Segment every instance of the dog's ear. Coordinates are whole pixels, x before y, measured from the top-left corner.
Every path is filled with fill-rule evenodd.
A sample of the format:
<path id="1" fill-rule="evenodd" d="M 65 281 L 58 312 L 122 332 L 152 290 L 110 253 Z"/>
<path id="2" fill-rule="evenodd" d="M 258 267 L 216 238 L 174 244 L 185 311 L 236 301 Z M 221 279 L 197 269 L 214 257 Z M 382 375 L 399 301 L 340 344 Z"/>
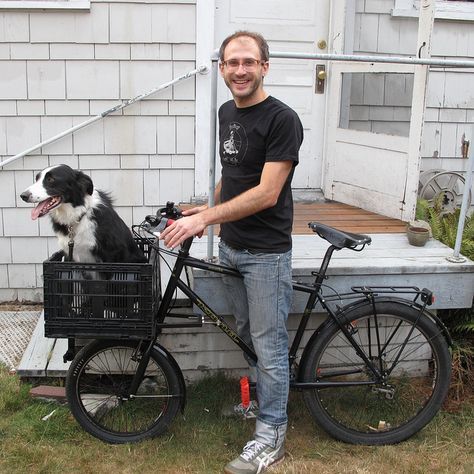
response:
<path id="1" fill-rule="evenodd" d="M 80 171 L 76 171 L 76 178 L 79 185 L 87 194 L 92 195 L 94 189 L 92 179 L 87 175 Z"/>

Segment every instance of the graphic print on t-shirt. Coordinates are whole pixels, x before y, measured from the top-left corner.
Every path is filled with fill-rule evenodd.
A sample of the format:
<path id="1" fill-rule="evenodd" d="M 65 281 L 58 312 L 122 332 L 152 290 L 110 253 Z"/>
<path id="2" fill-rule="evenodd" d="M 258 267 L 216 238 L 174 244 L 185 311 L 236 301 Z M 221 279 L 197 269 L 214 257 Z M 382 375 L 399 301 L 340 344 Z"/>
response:
<path id="1" fill-rule="evenodd" d="M 248 146 L 248 142 L 245 129 L 239 122 L 229 122 L 228 128 L 223 137 L 221 155 L 223 162 L 229 165 L 238 166 L 244 160 Z"/>

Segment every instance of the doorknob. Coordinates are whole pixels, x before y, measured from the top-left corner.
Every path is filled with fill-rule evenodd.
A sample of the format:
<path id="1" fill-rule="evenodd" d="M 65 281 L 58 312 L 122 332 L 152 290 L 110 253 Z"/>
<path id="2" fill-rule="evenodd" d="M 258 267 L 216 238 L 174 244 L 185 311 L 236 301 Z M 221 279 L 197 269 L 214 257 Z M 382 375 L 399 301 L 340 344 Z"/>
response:
<path id="1" fill-rule="evenodd" d="M 317 65 L 316 66 L 316 78 L 315 89 L 315 93 L 322 94 L 324 93 L 324 86 L 327 75 L 325 67 L 325 65 L 319 64 Z"/>

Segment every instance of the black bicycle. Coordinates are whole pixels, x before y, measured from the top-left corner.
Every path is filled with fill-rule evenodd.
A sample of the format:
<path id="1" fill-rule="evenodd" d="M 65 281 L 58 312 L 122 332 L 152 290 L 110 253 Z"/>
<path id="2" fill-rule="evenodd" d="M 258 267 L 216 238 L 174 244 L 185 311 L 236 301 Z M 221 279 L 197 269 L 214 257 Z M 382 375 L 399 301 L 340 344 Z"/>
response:
<path id="1" fill-rule="evenodd" d="M 308 294 L 308 299 L 289 352 L 291 373 L 290 388 L 304 391 L 304 399 L 315 422 L 335 438 L 349 443 L 375 445 L 398 443 L 410 437 L 424 427 L 438 412 L 448 392 L 451 371 L 450 336 L 439 318 L 427 309 L 434 299 L 431 291 L 414 287 L 376 287 L 354 286 L 349 293 L 326 295 L 325 275 L 333 252 L 345 249 L 360 251 L 372 241 L 370 237 L 341 231 L 312 221 L 309 228 L 330 244 L 312 283 L 294 282 L 294 290 Z M 176 260 L 163 295 L 155 294 L 156 310 L 152 312 L 152 336 L 123 339 L 133 332 L 126 316 L 118 317 L 101 309 L 102 324 L 112 323 L 124 325 L 122 330 L 114 330 L 115 339 L 96 339 L 79 351 L 71 364 L 66 381 L 67 398 L 74 417 L 87 432 L 104 441 L 114 443 L 134 442 L 164 433 L 180 409 L 184 410 L 186 395 L 185 382 L 180 368 L 171 354 L 158 343 L 162 328 L 202 326 L 202 319 L 210 320 L 218 327 L 252 359 L 257 360 L 256 355 L 237 334 L 211 307 L 196 294 L 184 277 L 185 269 L 194 268 L 241 277 L 235 270 L 189 256 L 192 238 L 184 242 L 179 251 L 174 253 Z M 169 221 L 180 217 L 180 212 L 171 202 L 167 206 L 135 228 L 138 241 L 147 243 L 149 260 L 156 263 L 165 250 L 159 247 L 151 232 L 163 229 Z M 310 338 L 301 356 L 297 355 L 307 323 L 318 304 L 327 314 L 327 318 Z M 191 316 L 179 313 L 173 307 L 176 289 L 180 289 L 203 316 Z M 144 295 L 128 291 L 128 313 L 136 312 L 138 298 Z M 102 286 L 103 297 L 106 305 L 112 291 Z M 109 276 L 107 284 L 115 279 Z"/>

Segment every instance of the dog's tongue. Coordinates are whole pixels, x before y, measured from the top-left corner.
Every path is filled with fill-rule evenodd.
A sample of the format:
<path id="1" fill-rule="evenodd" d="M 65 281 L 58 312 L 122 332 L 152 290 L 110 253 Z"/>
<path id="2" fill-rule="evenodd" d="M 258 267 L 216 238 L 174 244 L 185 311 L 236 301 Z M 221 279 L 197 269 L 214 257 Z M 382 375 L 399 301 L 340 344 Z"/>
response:
<path id="1" fill-rule="evenodd" d="M 36 220 L 37 218 L 41 217 L 47 213 L 48 211 L 48 206 L 50 203 L 51 199 L 47 199 L 43 201 L 39 203 L 38 203 L 36 207 L 32 209 L 31 216 L 32 220 Z"/>

